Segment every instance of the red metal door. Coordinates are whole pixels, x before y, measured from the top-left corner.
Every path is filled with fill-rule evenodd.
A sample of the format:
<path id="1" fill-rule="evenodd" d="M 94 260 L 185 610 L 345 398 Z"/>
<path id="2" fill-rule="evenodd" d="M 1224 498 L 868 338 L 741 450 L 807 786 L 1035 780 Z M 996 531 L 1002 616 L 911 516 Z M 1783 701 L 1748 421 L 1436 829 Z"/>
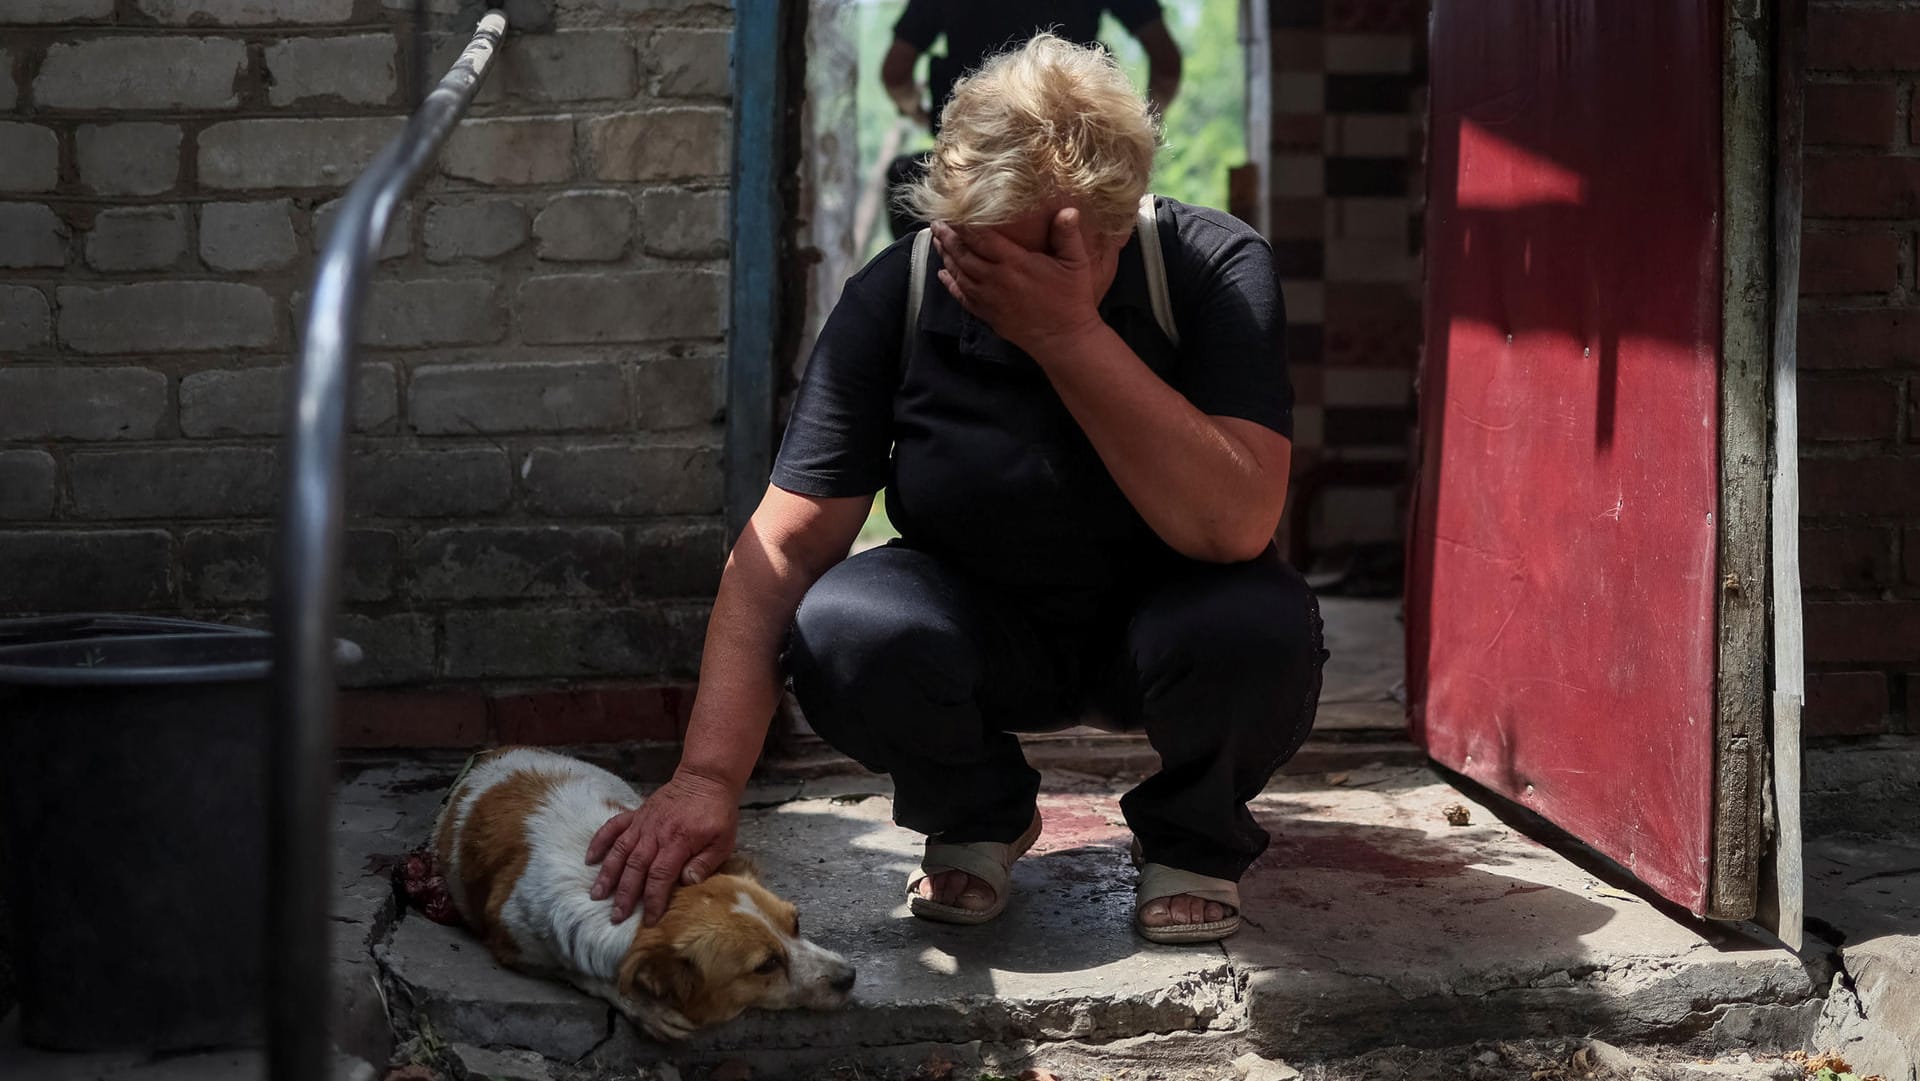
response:
<path id="1" fill-rule="evenodd" d="M 1721 328 L 1721 10 L 1710 0 L 1623 4 L 1584 0 L 1434 0 L 1432 21 L 1426 353 L 1422 370 L 1422 467 L 1410 545 L 1409 666 L 1414 732 L 1436 760 L 1552 819 L 1697 914 L 1707 909 L 1714 807 L 1719 352 Z"/>

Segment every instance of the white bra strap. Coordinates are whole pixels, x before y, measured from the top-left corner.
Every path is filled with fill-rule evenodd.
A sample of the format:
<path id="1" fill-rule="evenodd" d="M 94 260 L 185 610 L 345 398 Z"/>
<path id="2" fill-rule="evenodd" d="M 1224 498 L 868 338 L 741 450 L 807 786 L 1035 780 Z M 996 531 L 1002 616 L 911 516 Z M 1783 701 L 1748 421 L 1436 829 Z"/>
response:
<path id="1" fill-rule="evenodd" d="M 1153 193 L 1147 193 L 1141 198 L 1136 223 L 1136 232 L 1139 238 L 1153 313 L 1156 321 L 1171 343 L 1178 347 L 1180 339 L 1173 315 Z"/>
<path id="2" fill-rule="evenodd" d="M 931 228 L 923 227 L 915 234 L 911 247 L 907 297 L 901 355 L 903 365 L 911 353 L 924 294 L 927 284 L 925 280 L 931 244 Z"/>

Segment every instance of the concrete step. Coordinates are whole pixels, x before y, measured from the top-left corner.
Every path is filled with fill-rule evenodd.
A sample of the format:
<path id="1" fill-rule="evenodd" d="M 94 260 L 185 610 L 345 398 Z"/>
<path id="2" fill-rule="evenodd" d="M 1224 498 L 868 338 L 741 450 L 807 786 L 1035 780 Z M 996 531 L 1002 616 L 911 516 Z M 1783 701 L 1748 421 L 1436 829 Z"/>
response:
<path id="1" fill-rule="evenodd" d="M 1820 1013 L 1831 973 L 1823 956 L 1804 960 L 1713 927 L 1682 921 L 1516 831 L 1421 767 L 1387 763 L 1324 775 L 1280 777 L 1253 807 L 1276 841 L 1243 882 L 1248 927 L 1221 946 L 1158 947 L 1130 931 L 1133 880 L 1115 784 L 1042 797 L 1046 832 L 1015 872 L 1016 895 L 1002 919 L 979 929 L 930 925 L 907 916 L 899 895 L 920 839 L 890 824 L 890 802 L 882 778 L 808 780 L 756 793 L 742 819 L 741 848 L 759 862 L 768 886 L 797 903 L 809 935 L 850 956 L 860 970 L 856 1003 L 836 1013 L 753 1013 L 671 1049 L 642 1038 L 599 1003 L 556 986 L 500 971 L 473 940 L 415 917 L 402 917 L 374 950 L 403 1023 L 423 1024 L 442 1042 L 531 1048 L 560 1061 L 627 1067 L 667 1060 L 688 1064 L 748 1055 L 780 1060 L 888 1057 L 929 1047 L 972 1048 L 982 1055 L 1027 1048 L 1180 1039 L 1198 1060 L 1225 1062 L 1249 1050 L 1296 1062 L 1328 1060 L 1398 1043 L 1426 1047 L 1567 1034 L 1694 1048 L 1800 1046 Z M 1449 826 L 1446 808 L 1464 805 L 1471 824 Z"/>

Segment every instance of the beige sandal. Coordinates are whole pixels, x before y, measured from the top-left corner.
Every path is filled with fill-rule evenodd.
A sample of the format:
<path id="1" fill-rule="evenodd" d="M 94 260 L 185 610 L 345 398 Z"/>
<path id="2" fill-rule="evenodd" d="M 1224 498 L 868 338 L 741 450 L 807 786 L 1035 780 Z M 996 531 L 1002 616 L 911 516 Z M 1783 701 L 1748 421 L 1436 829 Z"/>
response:
<path id="1" fill-rule="evenodd" d="M 1150 941 L 1163 944 L 1193 944 L 1219 941 L 1237 932 L 1241 924 L 1239 890 L 1236 882 L 1145 861 L 1137 837 L 1131 848 L 1131 860 L 1140 870 L 1134 913 L 1134 926 L 1137 933 Z M 1149 926 L 1142 922 L 1141 913 L 1152 902 L 1182 895 L 1191 896 L 1232 908 L 1231 914 L 1219 920 L 1196 923 Z"/>
<path id="2" fill-rule="evenodd" d="M 1031 824 L 1021 837 L 1010 844 L 994 842 L 944 843 L 931 840 L 927 841 L 919 868 L 909 876 L 906 888 L 911 915 L 932 921 L 964 925 L 983 924 L 999 916 L 1005 910 L 1011 890 L 1010 866 L 1033 845 L 1041 831 L 1041 819 L 1037 811 Z M 930 876 L 949 871 L 961 871 L 985 883 L 994 893 L 994 903 L 987 908 L 976 910 L 939 902 L 918 894 L 917 887 Z"/>

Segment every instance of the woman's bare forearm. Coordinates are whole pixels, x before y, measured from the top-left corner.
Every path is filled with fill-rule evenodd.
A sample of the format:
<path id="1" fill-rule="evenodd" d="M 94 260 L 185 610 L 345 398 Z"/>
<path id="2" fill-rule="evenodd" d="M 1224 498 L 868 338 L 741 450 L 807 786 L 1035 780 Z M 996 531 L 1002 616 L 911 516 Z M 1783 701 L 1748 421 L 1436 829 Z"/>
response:
<path id="1" fill-rule="evenodd" d="M 801 599 L 819 576 L 845 555 L 864 518 L 869 499 L 820 500 L 771 489 L 730 553 L 715 600 L 703 652 L 701 672 L 679 770 L 726 785 L 736 795 L 744 789 L 762 747 L 781 692 L 778 654 Z"/>
<path id="2" fill-rule="evenodd" d="M 1273 445 L 1286 446 L 1285 441 L 1255 425 L 1207 416 L 1152 372 L 1104 322 L 1052 340 L 1036 355 L 1063 401 L 1087 435 L 1122 491 L 1150 526 L 1168 545 L 1193 558 L 1226 563 L 1251 558 L 1266 546 L 1278 523 L 1286 495 L 1287 453 L 1274 454 Z"/>

